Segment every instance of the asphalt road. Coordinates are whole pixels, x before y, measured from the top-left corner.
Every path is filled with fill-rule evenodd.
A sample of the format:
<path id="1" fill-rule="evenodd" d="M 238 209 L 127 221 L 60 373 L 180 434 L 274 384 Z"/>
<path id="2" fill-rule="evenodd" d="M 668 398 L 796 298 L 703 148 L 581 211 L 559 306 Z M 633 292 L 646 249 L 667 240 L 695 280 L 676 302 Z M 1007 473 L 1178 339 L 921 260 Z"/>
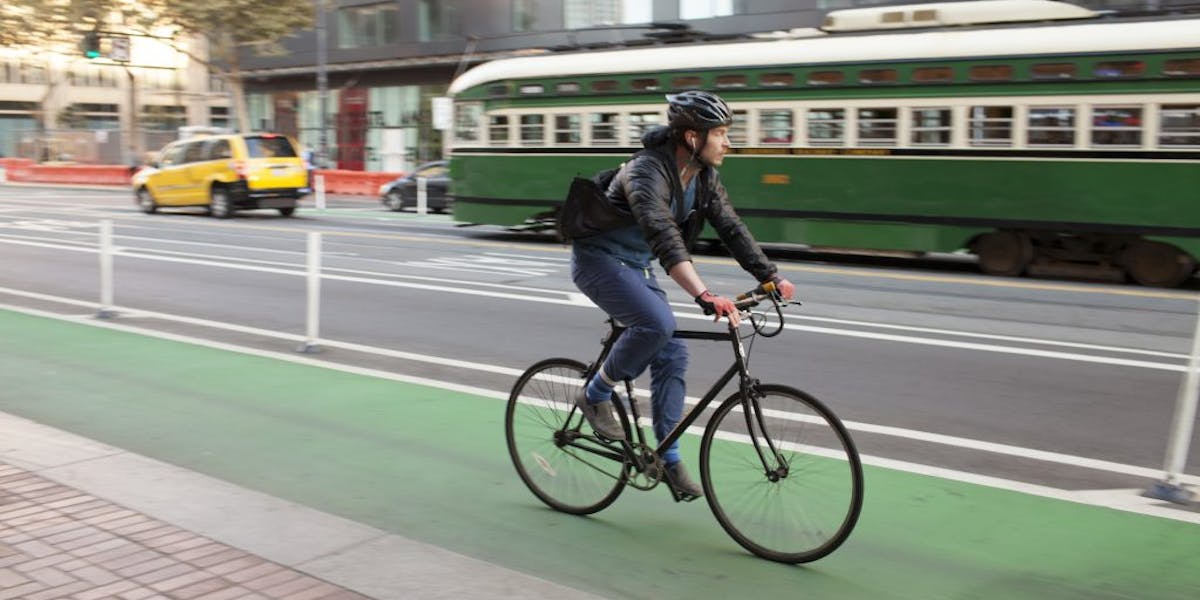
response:
<path id="1" fill-rule="evenodd" d="M 790 311 L 784 335 L 755 341 L 751 368 L 762 381 L 794 384 L 825 400 L 850 426 L 863 454 L 921 469 L 934 468 L 1071 490 L 1143 489 L 1160 474 L 1179 385 L 1196 322 L 1198 302 L 1194 291 L 1167 291 L 1098 283 L 993 278 L 975 274 L 969 261 L 953 257 L 916 261 L 857 258 L 831 264 L 827 255 L 779 252 L 781 270 L 797 285 L 803 306 Z M 221 222 L 190 211 L 145 216 L 136 210 L 128 192 L 0 186 L 0 302 L 77 314 L 94 311 L 99 295 L 97 235 L 100 220 L 113 220 L 115 231 L 115 301 L 121 317 L 145 327 L 273 350 L 298 347 L 306 332 L 306 234 L 323 232 L 319 356 L 327 360 L 505 391 L 524 367 L 549 355 L 589 359 L 597 350 L 604 317 L 577 293 L 569 279 L 569 249 L 544 239 L 485 227 L 460 227 L 447 217 L 385 212 L 373 199 L 333 199 L 325 212 L 304 208 L 292 219 L 264 210 Z M 694 343 L 688 393 L 698 398 L 729 362 L 726 346 Z M 730 295 L 754 285 L 730 258 L 700 255 L 696 260 L 709 288 Z M 663 278 L 683 327 L 709 328 L 689 299 Z M 1200 476 L 1200 441 L 1193 440 L 1187 474 Z"/>

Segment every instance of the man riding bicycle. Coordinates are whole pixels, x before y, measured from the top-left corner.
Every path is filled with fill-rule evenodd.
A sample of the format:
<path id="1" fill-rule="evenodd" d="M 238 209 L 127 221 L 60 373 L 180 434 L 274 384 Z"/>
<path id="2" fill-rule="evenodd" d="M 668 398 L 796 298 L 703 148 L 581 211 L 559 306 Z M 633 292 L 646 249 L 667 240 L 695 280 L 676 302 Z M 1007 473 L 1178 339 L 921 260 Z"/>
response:
<path id="1" fill-rule="evenodd" d="M 653 427 L 658 440 L 665 438 L 682 418 L 688 353 L 683 341 L 672 337 L 677 325 L 664 291 L 658 285 L 650 260 L 656 257 L 665 272 L 709 314 L 738 326 L 739 313 L 730 299 L 710 293 L 698 275 L 689 252 L 707 220 L 742 267 L 760 282 L 772 281 L 785 300 L 793 296 L 795 286 L 780 276 L 734 211 L 716 170 L 730 146 L 728 135 L 733 116 L 727 104 L 718 96 L 700 90 L 668 95 L 668 126 L 651 129 L 641 138 L 645 149 L 622 167 L 607 190 L 608 201 L 633 215 L 636 224 L 573 240 L 572 277 L 578 288 L 603 310 L 627 328 L 575 402 L 594 430 L 605 438 L 622 441 L 626 437 L 609 404 L 615 383 L 637 377 L 650 366 Z M 681 462 L 677 442 L 664 453 L 665 472 L 671 487 L 690 499 L 704 495 L 701 487 L 691 479 Z"/>

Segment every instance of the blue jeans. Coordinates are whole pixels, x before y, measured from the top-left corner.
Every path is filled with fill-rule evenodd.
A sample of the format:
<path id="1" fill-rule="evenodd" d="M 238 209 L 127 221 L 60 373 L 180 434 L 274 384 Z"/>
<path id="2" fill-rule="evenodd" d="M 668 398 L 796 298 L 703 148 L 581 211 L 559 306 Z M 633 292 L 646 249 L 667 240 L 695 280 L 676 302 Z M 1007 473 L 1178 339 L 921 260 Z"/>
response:
<path id="1" fill-rule="evenodd" d="M 614 258 L 576 257 L 572 261 L 572 278 L 578 288 L 605 312 L 627 327 L 614 345 L 603 366 L 604 372 L 613 380 L 635 379 L 649 367 L 651 372 L 651 399 L 653 428 L 658 441 L 664 439 L 681 420 L 686 392 L 685 376 L 688 363 L 688 350 L 683 340 L 673 338 L 676 322 L 666 297 L 651 270 L 628 266 Z M 678 441 L 663 454 L 667 463 L 679 462 Z"/>

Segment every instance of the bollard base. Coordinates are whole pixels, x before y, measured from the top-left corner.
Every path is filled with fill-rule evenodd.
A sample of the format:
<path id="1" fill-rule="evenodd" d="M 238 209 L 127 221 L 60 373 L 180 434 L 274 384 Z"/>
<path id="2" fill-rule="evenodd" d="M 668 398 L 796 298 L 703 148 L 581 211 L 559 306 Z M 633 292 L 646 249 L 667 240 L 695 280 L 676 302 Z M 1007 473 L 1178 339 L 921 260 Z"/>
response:
<path id="1" fill-rule="evenodd" d="M 112 319 L 117 317 L 118 313 L 114 310 L 101 309 L 95 314 L 95 318 L 103 320 Z"/>
<path id="2" fill-rule="evenodd" d="M 296 352 L 308 354 L 313 354 L 322 353 L 324 350 L 324 348 L 318 344 L 314 343 L 305 343 L 296 348 Z"/>
<path id="3" fill-rule="evenodd" d="M 1177 484 L 1163 481 L 1159 481 L 1151 485 L 1147 490 L 1142 493 L 1143 497 L 1153 498 L 1187 506 L 1191 506 L 1196 504 L 1198 499 L 1194 493 L 1183 487 Z"/>

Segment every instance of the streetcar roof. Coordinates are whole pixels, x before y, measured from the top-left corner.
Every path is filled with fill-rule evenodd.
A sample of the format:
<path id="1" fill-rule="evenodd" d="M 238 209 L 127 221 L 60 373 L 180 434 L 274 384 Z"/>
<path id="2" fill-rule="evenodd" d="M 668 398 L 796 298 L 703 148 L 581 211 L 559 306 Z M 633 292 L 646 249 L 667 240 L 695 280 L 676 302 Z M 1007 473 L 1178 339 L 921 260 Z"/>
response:
<path id="1" fill-rule="evenodd" d="M 453 81 L 447 92 L 452 95 L 489 82 L 516 79 L 703 69 L 744 68 L 805 64 L 998 57 L 1137 51 L 1161 51 L 1200 48 L 1200 19 L 1190 19 L 1125 22 L 1076 23 L 1045 26 L 854 35 L 832 35 L 803 39 L 718 43 L 556 54 L 496 60 L 477 66 Z"/>

